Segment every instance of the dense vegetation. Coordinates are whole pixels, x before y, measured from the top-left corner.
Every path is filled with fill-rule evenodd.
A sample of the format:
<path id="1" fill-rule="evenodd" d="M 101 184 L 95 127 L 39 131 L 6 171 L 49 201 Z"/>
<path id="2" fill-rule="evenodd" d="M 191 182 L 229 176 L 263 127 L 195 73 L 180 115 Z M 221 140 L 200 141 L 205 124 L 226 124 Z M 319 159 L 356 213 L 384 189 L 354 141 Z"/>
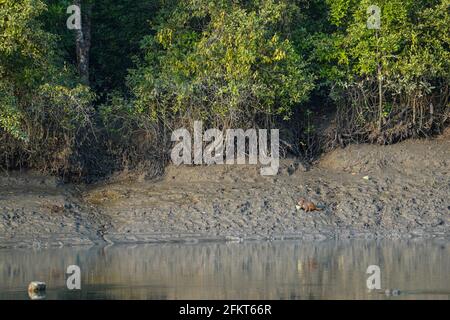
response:
<path id="1" fill-rule="evenodd" d="M 152 173 L 161 173 L 170 147 L 170 131 L 181 126 L 191 126 L 194 120 L 202 119 L 209 127 L 227 128 L 276 127 L 281 129 L 283 145 L 286 151 L 311 159 L 325 148 L 356 142 L 394 143 L 403 139 L 439 133 L 450 121 L 449 94 L 449 0 L 109 0 L 0 0 L 0 166 L 4 168 L 35 168 L 67 176 L 101 176 L 120 169 L 142 166 Z M 66 27 L 67 9 L 72 3 L 81 7 L 82 29 L 72 31 Z M 367 24 L 377 13 L 371 4 L 381 8 L 379 28 L 368 28 Z"/>

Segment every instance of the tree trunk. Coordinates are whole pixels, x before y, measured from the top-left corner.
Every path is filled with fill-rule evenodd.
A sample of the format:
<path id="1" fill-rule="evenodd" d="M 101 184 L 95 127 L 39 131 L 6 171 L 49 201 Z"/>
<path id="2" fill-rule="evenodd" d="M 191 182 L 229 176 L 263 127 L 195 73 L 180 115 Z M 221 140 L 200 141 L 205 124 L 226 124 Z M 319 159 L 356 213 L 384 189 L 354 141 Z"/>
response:
<path id="1" fill-rule="evenodd" d="M 379 113 L 378 126 L 378 130 L 381 132 L 383 116 L 383 98 L 382 85 L 383 77 L 382 79 L 381 65 L 379 65 L 378 68 L 377 77 L 378 75 L 378 92 L 379 98 L 378 96 L 379 104 Z"/>
<path id="2" fill-rule="evenodd" d="M 75 5 L 79 6 L 81 13 L 81 29 L 76 30 L 76 44 L 77 66 L 78 70 L 81 80 L 84 84 L 89 85 L 89 59 L 91 43 L 91 24 L 92 4 L 86 3 L 82 7 L 82 0 L 75 0 Z"/>
<path id="3" fill-rule="evenodd" d="M 382 73 L 382 59 L 381 61 L 382 56 L 381 52 L 379 50 L 379 37 L 378 30 L 376 30 L 377 52 L 377 56 L 378 64 L 377 69 L 378 91 L 378 104 L 379 102 L 378 111 L 378 129 L 379 133 L 381 133 L 383 117 L 383 93 L 382 84 L 383 80 Z"/>

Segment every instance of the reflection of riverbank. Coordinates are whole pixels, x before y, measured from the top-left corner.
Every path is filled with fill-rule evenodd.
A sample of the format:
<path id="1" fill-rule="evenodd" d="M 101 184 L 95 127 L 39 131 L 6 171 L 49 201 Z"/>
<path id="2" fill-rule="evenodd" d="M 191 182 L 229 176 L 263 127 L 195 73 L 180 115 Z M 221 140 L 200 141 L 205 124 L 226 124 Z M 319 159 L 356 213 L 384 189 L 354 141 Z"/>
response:
<path id="1" fill-rule="evenodd" d="M 399 288 L 402 293 L 396 298 L 411 299 L 450 299 L 450 281 L 447 274 L 450 269 L 450 244 L 446 242 L 440 243 L 429 241 L 410 242 L 370 241 L 341 241 L 337 242 L 253 242 L 237 244 L 226 244 L 208 243 L 192 245 L 172 244 L 53 249 L 35 250 L 0 250 L 0 298 L 27 298 L 26 287 L 31 280 L 38 280 L 47 282 L 47 299 L 60 298 L 165 299 L 366 299 L 385 299 L 387 295 L 376 293 L 368 293 L 366 286 L 366 268 L 372 264 L 380 265 L 383 291 L 388 288 Z M 80 265 L 82 272 L 82 292 L 69 292 L 65 287 L 65 269 L 72 264 Z"/>

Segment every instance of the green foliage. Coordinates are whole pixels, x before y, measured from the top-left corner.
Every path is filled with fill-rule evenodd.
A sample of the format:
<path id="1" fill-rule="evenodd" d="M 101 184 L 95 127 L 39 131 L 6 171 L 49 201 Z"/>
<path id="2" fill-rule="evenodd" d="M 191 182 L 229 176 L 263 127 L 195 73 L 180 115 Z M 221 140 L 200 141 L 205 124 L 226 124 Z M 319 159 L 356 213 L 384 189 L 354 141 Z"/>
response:
<path id="1" fill-rule="evenodd" d="M 324 80 L 333 85 L 332 95 L 342 107 L 340 111 L 348 114 L 341 119 L 343 128 L 351 130 L 345 134 L 351 134 L 355 131 L 362 132 L 362 137 L 381 142 L 391 142 L 413 135 L 424 134 L 442 126 L 448 112 L 448 105 L 444 98 L 448 97 L 449 63 L 449 1 L 387 0 L 379 0 L 375 2 L 367 0 L 337 1 L 329 1 L 330 19 L 337 29 L 330 36 L 324 35 L 318 36 L 314 58 L 322 66 L 320 73 Z M 366 25 L 368 17 L 367 8 L 374 3 L 381 8 L 381 29 L 369 29 Z M 349 107 L 357 115 L 348 116 Z M 351 122 L 356 118 L 363 120 L 358 123 Z"/>
<path id="2" fill-rule="evenodd" d="M 448 10 L 449 4 L 448 0 L 438 1 L 424 1 L 402 0 L 377 1 L 377 5 L 381 7 L 381 29 L 377 30 L 367 28 L 366 23 L 368 18 L 367 9 L 374 2 L 369 0 L 353 1 L 353 6 L 348 9 L 348 1 L 330 1 L 332 22 L 343 28 L 334 34 L 334 42 L 333 53 L 341 58 L 336 64 L 342 68 L 346 68 L 349 78 L 353 79 L 362 76 L 373 75 L 376 71 L 379 64 L 383 66 L 383 72 L 386 77 L 396 74 L 410 79 L 419 76 L 448 76 L 448 43 L 449 19 Z M 341 16 L 340 12 L 351 10 L 348 15 Z"/>
<path id="3" fill-rule="evenodd" d="M 154 119 L 170 120 L 176 118 L 204 119 L 223 126 L 253 123 L 259 116 L 277 115 L 289 118 L 294 106 L 308 98 L 308 94 L 313 87 L 312 78 L 306 71 L 306 64 L 294 49 L 292 43 L 281 35 L 282 22 L 286 12 L 286 5 L 272 0 L 256 1 L 200 1 L 188 0 L 182 1 L 171 10 L 157 27 L 157 33 L 144 39 L 145 60 L 139 68 L 131 73 L 129 83 L 136 97 L 136 105 L 139 111 L 148 114 Z"/>
<path id="4" fill-rule="evenodd" d="M 50 37 L 43 32 L 35 18 L 46 8 L 41 1 L 34 4 L 30 1 L 19 1 L 3 0 L 0 4 L 0 41 L 0 112 L 0 128 L 15 137 L 24 140 L 27 138 L 25 134 L 21 129 L 20 121 L 23 117 L 19 108 L 19 104 L 18 97 L 15 96 L 16 86 L 16 82 L 20 83 L 25 82 L 30 83 L 34 81 L 40 76 L 37 72 L 33 72 L 44 60 L 44 56 L 45 48 L 39 48 L 36 43 L 48 43 Z M 36 32 L 32 31 L 34 28 Z"/>
<path id="5" fill-rule="evenodd" d="M 43 168 L 56 172 L 68 170 L 71 157 L 76 148 L 78 135 L 90 122 L 90 104 L 93 98 L 92 94 L 88 88 L 76 84 L 76 80 L 69 68 L 60 64 L 54 49 L 54 36 L 44 31 L 38 17 L 47 9 L 41 0 L 1 0 L 0 5 L 0 82 L 0 165 L 11 167 L 25 166 Z"/>
<path id="6" fill-rule="evenodd" d="M 103 0 L 99 1 L 83 0 L 82 5 L 88 2 L 93 4 L 92 14 L 90 18 L 92 26 L 91 35 L 90 68 L 91 88 L 96 91 L 100 104 L 104 102 L 111 91 L 119 90 L 126 93 L 126 77 L 129 69 L 134 66 L 133 59 L 141 54 L 140 42 L 144 36 L 148 35 L 151 21 L 159 7 L 159 1 L 137 0 Z M 74 38 L 74 31 L 66 28 L 66 21 L 69 16 L 66 12 L 67 8 L 74 1 L 66 0 L 45 0 L 49 9 L 40 17 L 45 29 L 58 37 L 57 49 L 61 56 L 69 64 L 76 65 L 76 48 Z"/>
<path id="7" fill-rule="evenodd" d="M 24 134 L 20 129 L 21 114 L 17 107 L 17 100 L 12 92 L 12 88 L 5 83 L 0 82 L 0 128 L 10 134 L 15 138 L 25 140 L 26 138 Z"/>
<path id="8" fill-rule="evenodd" d="M 0 167 L 33 167 L 61 173 L 109 172 L 102 167 L 124 168 L 119 163 L 164 162 L 170 145 L 167 138 L 173 128 L 202 118 L 208 126 L 221 128 L 277 125 L 292 148 L 311 157 L 320 150 L 322 124 L 317 122 L 335 112 L 333 137 L 339 145 L 355 141 L 390 143 L 409 137 L 438 133 L 449 121 L 449 40 L 450 35 L 449 0 L 153 0 L 82 0 L 92 4 L 92 44 L 90 52 L 91 88 L 81 85 L 76 73 L 75 33 L 66 28 L 67 8 L 73 2 L 69 0 L 0 0 Z M 381 30 L 369 29 L 366 24 L 370 4 L 381 7 Z"/>

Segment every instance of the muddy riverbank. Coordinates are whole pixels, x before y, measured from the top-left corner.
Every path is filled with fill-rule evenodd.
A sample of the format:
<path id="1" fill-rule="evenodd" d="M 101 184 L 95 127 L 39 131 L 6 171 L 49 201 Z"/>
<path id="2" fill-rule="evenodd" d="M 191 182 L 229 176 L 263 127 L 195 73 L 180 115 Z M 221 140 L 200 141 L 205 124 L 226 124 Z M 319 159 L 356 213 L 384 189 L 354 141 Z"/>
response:
<path id="1" fill-rule="evenodd" d="M 262 177 L 257 167 L 248 165 L 188 167 L 169 166 L 164 177 L 156 181 L 118 179 L 93 185 L 70 185 L 61 183 L 58 179 L 33 173 L 3 172 L 0 177 L 0 247 L 56 246 L 101 243 L 135 243 L 169 241 L 194 242 L 204 240 L 299 239 L 356 238 L 396 238 L 429 237 L 450 239 L 450 133 L 431 140 L 411 140 L 390 146 L 354 145 L 325 154 L 318 162 L 309 168 L 292 160 L 283 160 L 279 174 L 273 177 Z M 305 212 L 297 210 L 295 204 L 300 197 L 311 200 L 324 210 Z"/>

